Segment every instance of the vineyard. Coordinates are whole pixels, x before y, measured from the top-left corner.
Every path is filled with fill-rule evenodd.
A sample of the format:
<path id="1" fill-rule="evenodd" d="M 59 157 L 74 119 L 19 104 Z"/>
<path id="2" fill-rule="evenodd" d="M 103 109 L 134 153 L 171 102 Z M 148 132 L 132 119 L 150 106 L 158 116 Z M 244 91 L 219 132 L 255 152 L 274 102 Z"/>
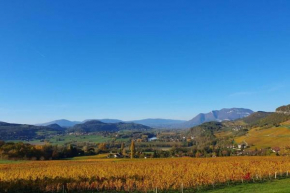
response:
<path id="1" fill-rule="evenodd" d="M 71 161 L 40 161 L 26 162 L 14 164 L 0 164 L 0 192 L 95 192 L 99 191 L 108 192 L 120 191 L 129 192 L 150 192 L 171 190 L 192 189 L 190 190 L 208 187 L 213 188 L 221 184 L 246 183 L 260 181 L 268 181 L 276 178 L 287 177 L 290 170 L 290 159 L 285 157 L 228 157 L 226 158 L 182 158 L 156 159 L 116 160 L 108 159 Z"/>

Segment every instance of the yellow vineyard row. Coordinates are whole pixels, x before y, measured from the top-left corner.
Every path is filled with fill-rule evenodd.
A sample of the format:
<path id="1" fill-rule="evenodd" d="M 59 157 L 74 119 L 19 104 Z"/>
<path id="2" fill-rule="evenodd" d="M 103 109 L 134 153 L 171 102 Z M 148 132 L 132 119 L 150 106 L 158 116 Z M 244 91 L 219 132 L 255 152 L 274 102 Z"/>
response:
<path id="1" fill-rule="evenodd" d="M 249 180 L 255 180 L 273 178 L 282 175 L 287 175 L 290 170 L 290 159 L 286 157 L 229 157 L 225 158 L 183 158 L 161 159 L 133 160 L 116 161 L 112 160 L 64 161 L 42 161 L 28 162 L 16 164 L 4 164 L 0 165 L 0 188 L 6 191 L 17 188 L 26 188 L 30 186 L 37 190 L 51 192 L 61 191 L 63 189 L 70 191 L 92 190 L 141 191 L 151 191 L 157 188 L 160 190 L 179 189 L 181 186 L 185 188 L 197 188 L 201 186 L 215 186 L 216 184 L 225 183 L 230 181 L 237 182 L 243 182 Z"/>

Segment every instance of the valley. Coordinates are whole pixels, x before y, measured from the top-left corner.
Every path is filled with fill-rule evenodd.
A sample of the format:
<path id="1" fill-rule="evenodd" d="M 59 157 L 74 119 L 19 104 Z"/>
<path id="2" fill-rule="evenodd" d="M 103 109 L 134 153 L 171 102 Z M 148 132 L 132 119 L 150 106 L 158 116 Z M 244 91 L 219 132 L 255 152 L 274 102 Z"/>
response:
<path id="1" fill-rule="evenodd" d="M 103 119 L 104 123 L 99 120 L 91 119 L 81 122 L 71 122 L 67 120 L 55 121 L 40 126 L 16 124 L 11 124 L 3 122 L 0 123 L 0 137 L 7 145 L 12 142 L 19 143 L 27 143 L 38 148 L 42 146 L 46 148 L 43 153 L 32 157 L 38 159 L 62 159 L 52 156 L 53 149 L 61 154 L 65 152 L 66 147 L 72 146 L 80 156 L 97 155 L 101 153 L 109 153 L 113 155 L 119 152 L 121 157 L 125 157 L 130 154 L 130 145 L 132 141 L 135 143 L 136 152 L 134 157 L 185 157 L 183 156 L 198 157 L 233 156 L 242 155 L 275 155 L 277 154 L 286 155 L 290 154 L 288 150 L 290 135 L 290 115 L 281 112 L 280 106 L 276 112 L 271 113 L 262 111 L 254 112 L 242 109 L 223 109 L 219 111 L 214 111 L 217 117 L 225 119 L 224 121 L 208 121 L 187 129 L 174 128 L 154 128 L 137 123 L 129 122 L 118 122 L 118 119 Z M 16 155 L 10 154 L 5 150 L 1 155 L 10 159 L 20 159 Z M 74 126 L 68 127 L 61 126 L 56 123 L 70 125 Z M 158 119 L 158 124 L 161 124 L 166 119 Z M 150 124 L 157 121 L 150 119 Z M 212 113 L 205 115 L 210 117 Z M 167 123 L 173 120 L 166 120 Z M 67 156 L 72 156 L 72 154 L 68 154 Z"/>

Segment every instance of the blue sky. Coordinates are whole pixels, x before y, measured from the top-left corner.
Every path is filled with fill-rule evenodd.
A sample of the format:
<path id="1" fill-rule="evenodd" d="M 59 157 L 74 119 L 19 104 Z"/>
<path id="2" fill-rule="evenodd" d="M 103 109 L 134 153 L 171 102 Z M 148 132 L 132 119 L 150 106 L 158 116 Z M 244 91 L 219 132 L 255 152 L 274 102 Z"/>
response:
<path id="1" fill-rule="evenodd" d="M 62 118 L 73 120 L 81 120 L 93 118 L 116 118 L 126 120 L 146 118 L 168 118 L 189 120 L 199 113 L 227 107 L 242 107 L 256 110 L 273 111 L 280 105 L 289 104 L 290 87 L 290 1 L 249 1 L 213 1 L 155 1 L 151 0 L 143 1 L 97 1 L 93 0 L 81 1 L 72 0 L 68 1 L 31 0 L 21 1 L 11 0 L 0 2 L 0 120 L 8 122 L 29 123 L 39 123 Z"/>

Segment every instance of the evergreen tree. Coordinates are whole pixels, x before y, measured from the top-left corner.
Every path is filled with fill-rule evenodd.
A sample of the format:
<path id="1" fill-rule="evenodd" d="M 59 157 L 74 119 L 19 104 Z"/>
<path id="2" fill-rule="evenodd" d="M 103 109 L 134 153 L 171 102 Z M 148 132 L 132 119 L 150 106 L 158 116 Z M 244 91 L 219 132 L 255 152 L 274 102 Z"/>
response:
<path id="1" fill-rule="evenodd" d="M 121 145 L 120 152 L 121 153 L 123 153 L 124 149 L 124 141 Z"/>

